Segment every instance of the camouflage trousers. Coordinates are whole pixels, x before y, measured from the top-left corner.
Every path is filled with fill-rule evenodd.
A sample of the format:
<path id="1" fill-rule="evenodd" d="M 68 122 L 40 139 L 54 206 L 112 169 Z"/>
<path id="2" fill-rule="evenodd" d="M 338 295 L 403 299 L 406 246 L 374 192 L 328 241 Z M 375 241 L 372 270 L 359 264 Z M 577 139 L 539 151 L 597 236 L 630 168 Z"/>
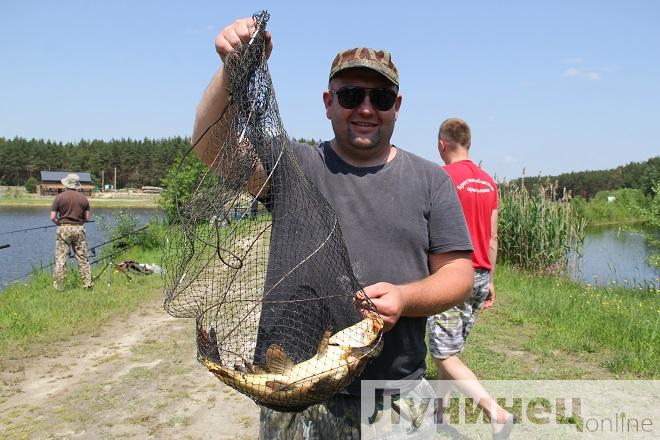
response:
<path id="1" fill-rule="evenodd" d="M 406 393 L 406 397 L 388 396 L 389 405 L 383 405 L 383 397 L 369 396 L 375 401 L 369 406 L 375 408 L 372 414 L 361 414 L 362 403 L 360 396 L 338 394 L 320 404 L 314 405 L 300 412 L 278 412 L 262 406 L 260 416 L 260 440 L 347 440 L 360 439 L 364 440 L 387 439 L 434 439 L 436 430 L 435 421 L 429 399 L 419 399 L 418 396 L 428 396 L 434 392 L 427 380 L 421 379 L 414 388 Z M 395 420 L 405 420 L 404 425 L 411 427 L 405 432 L 392 432 L 390 423 Z"/>
<path id="2" fill-rule="evenodd" d="M 57 227 L 56 235 L 55 258 L 55 266 L 53 278 L 53 287 L 58 290 L 63 289 L 64 273 L 69 250 L 69 246 L 73 249 L 74 255 L 78 263 L 83 282 L 83 287 L 90 287 L 93 285 L 91 277 L 91 269 L 88 260 L 88 252 L 85 231 L 83 225 L 64 224 Z"/>

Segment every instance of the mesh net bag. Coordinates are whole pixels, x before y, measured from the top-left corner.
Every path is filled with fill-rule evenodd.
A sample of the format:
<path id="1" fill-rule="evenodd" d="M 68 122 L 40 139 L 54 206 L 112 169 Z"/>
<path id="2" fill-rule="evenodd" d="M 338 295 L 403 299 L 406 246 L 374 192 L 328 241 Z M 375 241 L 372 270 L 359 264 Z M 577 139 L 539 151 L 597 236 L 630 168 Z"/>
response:
<path id="1" fill-rule="evenodd" d="M 210 129 L 210 143 L 202 158 L 209 166 L 195 180 L 192 193 L 177 206 L 177 221 L 170 226 L 164 259 L 166 289 L 165 308 L 174 317 L 196 318 L 197 359 L 222 381 L 264 406 L 281 411 L 296 411 L 324 400 L 343 389 L 359 375 L 369 359 L 377 355 L 381 347 L 382 321 L 371 302 L 361 292 L 361 287 L 353 273 L 336 214 L 312 183 L 306 178 L 296 160 L 282 123 L 266 62 L 264 36 L 268 13 L 264 11 L 254 16 L 256 26 L 251 41 L 226 57 L 225 72 L 231 82 L 230 103 Z"/>

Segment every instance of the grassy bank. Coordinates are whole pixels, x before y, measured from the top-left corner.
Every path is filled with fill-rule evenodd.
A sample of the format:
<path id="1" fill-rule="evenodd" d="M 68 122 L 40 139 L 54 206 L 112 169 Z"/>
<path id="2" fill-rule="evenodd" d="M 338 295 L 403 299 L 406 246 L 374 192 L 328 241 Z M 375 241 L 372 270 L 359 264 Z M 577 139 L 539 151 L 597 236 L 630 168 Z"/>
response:
<path id="1" fill-rule="evenodd" d="M 595 288 L 567 280 L 533 275 L 522 275 L 504 271 L 500 286 L 510 295 L 509 319 L 523 324 L 527 322 L 537 328 L 526 344 L 529 349 L 537 351 L 558 350 L 571 354 L 596 354 L 599 365 L 618 375 L 640 377 L 660 377 L 660 292 L 646 287 L 626 288 L 613 284 L 606 288 Z"/>
<path id="2" fill-rule="evenodd" d="M 139 196 L 141 197 L 109 198 L 103 198 L 93 197 L 89 198 L 90 204 L 92 209 L 100 207 L 105 208 L 159 208 L 158 196 Z M 16 197 L 0 197 L 0 206 L 15 207 L 50 207 L 53 201 L 53 197 L 37 197 L 20 196 Z"/>
<path id="3" fill-rule="evenodd" d="M 158 274 L 144 276 L 132 275 L 130 280 L 120 272 L 114 272 L 108 267 L 95 282 L 93 290 L 82 289 L 77 268 L 67 274 L 65 291 L 57 292 L 51 287 L 52 279 L 51 274 L 42 272 L 34 274 L 27 282 L 13 284 L 0 293 L 0 359 L 16 351 L 28 350 L 32 347 L 44 345 L 81 333 L 95 333 L 106 321 L 128 313 L 142 303 L 162 294 L 162 280 Z M 160 263 L 159 251 L 132 251 L 123 255 L 116 260 L 130 259 L 146 263 Z M 104 267 L 102 262 L 92 267 L 97 275 Z"/>
<path id="4" fill-rule="evenodd" d="M 486 379 L 553 379 L 660 378 L 660 292 L 650 288 L 626 288 L 614 285 L 606 288 L 595 288 L 558 277 L 533 275 L 501 266 L 496 275 L 497 298 L 494 308 L 480 314 L 470 336 L 465 352 L 460 357 L 473 369 L 478 377 Z M 434 376 L 435 368 L 429 373 Z"/>
<path id="5" fill-rule="evenodd" d="M 541 379 L 660 378 L 660 292 L 646 288 L 625 288 L 613 285 L 607 288 L 594 288 L 557 277 L 532 275 L 501 266 L 496 275 L 497 296 L 494 308 L 481 313 L 473 330 L 462 358 L 481 379 Z M 162 280 L 159 275 L 136 276 L 130 281 L 122 274 L 108 270 L 101 275 L 92 291 L 82 290 L 76 270 L 71 273 L 66 292 L 55 292 L 52 288 L 50 274 L 36 274 L 28 282 L 12 285 L 0 294 L 0 358 L 16 350 L 26 350 L 82 333 L 95 333 L 107 320 L 123 315 L 162 294 Z M 126 253 L 122 258 L 151 263 L 161 261 L 158 251 Z M 434 377 L 434 368 L 430 366 L 430 377 Z"/>

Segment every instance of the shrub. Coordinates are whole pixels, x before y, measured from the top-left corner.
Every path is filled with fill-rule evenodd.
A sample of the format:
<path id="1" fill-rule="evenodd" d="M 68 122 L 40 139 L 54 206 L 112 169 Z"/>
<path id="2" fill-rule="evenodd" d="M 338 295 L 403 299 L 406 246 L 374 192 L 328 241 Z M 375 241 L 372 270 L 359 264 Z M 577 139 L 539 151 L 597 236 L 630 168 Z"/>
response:
<path id="1" fill-rule="evenodd" d="M 660 267 L 660 182 L 656 182 L 652 188 L 653 197 L 647 206 L 640 209 L 646 225 L 650 227 L 650 230 L 645 230 L 644 233 L 652 252 L 649 258 L 649 264 L 656 267 Z"/>
<path id="2" fill-rule="evenodd" d="M 38 180 L 34 177 L 29 177 L 26 182 L 24 186 L 27 192 L 32 194 L 36 193 L 38 182 Z"/>
<path id="3" fill-rule="evenodd" d="M 189 201 L 195 192 L 207 192 L 211 194 L 218 184 L 217 178 L 212 175 L 208 175 L 209 171 L 207 166 L 193 154 L 187 154 L 178 156 L 173 166 L 168 170 L 166 175 L 162 182 L 165 189 L 161 194 L 159 202 L 166 212 L 168 223 L 174 223 L 178 220 L 179 214 L 178 209 Z M 202 187 L 200 187 L 200 182 L 203 182 Z M 206 180 L 202 177 L 206 175 Z"/>
<path id="4" fill-rule="evenodd" d="M 137 217 L 128 210 L 120 210 L 112 224 L 108 223 L 106 219 L 102 218 L 99 220 L 100 228 L 104 233 L 109 243 L 104 251 L 105 255 L 135 246 L 139 246 L 145 249 L 154 249 L 160 246 L 164 239 L 161 231 L 162 227 L 156 220 L 150 223 L 146 229 L 140 225 Z"/>
<path id="5" fill-rule="evenodd" d="M 618 223 L 640 221 L 640 210 L 648 205 L 650 199 L 644 196 L 643 192 L 639 189 L 623 188 L 612 191 L 599 191 L 593 198 L 588 201 L 581 198 L 576 198 L 574 206 L 577 213 L 591 224 L 608 223 Z M 609 197 L 613 197 L 613 200 L 608 200 Z"/>

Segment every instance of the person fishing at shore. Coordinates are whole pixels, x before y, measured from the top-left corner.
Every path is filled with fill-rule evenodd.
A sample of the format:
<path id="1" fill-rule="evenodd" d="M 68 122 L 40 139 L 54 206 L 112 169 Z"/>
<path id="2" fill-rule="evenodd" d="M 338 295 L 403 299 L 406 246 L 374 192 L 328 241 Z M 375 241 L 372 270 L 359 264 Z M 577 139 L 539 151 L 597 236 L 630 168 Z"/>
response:
<path id="1" fill-rule="evenodd" d="M 69 174 L 60 180 L 66 189 L 56 196 L 51 206 L 50 219 L 57 226 L 56 231 L 55 254 L 55 266 L 53 276 L 53 284 L 54 290 L 63 291 L 64 271 L 69 250 L 71 248 L 78 264 L 84 288 L 90 289 L 93 285 L 90 264 L 88 260 L 88 251 L 84 223 L 89 222 L 91 218 L 90 204 L 86 196 L 80 192 L 80 177 L 76 174 Z"/>
<path id="2" fill-rule="evenodd" d="M 383 318 L 386 331 L 382 353 L 368 365 L 361 376 L 343 392 L 322 403 L 298 412 L 285 413 L 262 407 L 260 438 L 317 438 L 328 439 L 360 437 L 360 380 L 410 380 L 419 382 L 413 393 L 431 388 L 424 380 L 426 348 L 424 341 L 426 317 L 463 302 L 472 285 L 473 273 L 469 254 L 472 249 L 464 218 L 452 183 L 447 174 L 434 164 L 391 144 L 391 137 L 401 106 L 398 71 L 388 52 L 365 48 L 356 48 L 340 52 L 332 62 L 327 88 L 322 95 L 326 116 L 331 122 L 334 138 L 315 147 L 306 146 L 293 142 L 289 144 L 305 175 L 310 179 L 336 211 L 354 271 L 369 297 Z M 218 146 L 213 144 L 207 130 L 229 104 L 229 79 L 221 66 L 204 93 L 198 108 L 192 140 L 197 154 L 210 166 L 215 162 Z M 251 17 L 238 20 L 217 34 L 215 47 L 223 62 L 235 50 L 251 40 L 256 25 Z M 256 196 L 262 189 L 267 200 L 269 190 L 267 164 L 259 162 L 246 189 Z M 435 425 L 421 427 L 409 435 L 434 435 Z M 272 50 L 271 35 L 267 34 L 265 54 L 269 56 Z M 259 327 L 269 328 L 263 313 Z M 390 414 L 379 413 L 389 421 Z"/>

